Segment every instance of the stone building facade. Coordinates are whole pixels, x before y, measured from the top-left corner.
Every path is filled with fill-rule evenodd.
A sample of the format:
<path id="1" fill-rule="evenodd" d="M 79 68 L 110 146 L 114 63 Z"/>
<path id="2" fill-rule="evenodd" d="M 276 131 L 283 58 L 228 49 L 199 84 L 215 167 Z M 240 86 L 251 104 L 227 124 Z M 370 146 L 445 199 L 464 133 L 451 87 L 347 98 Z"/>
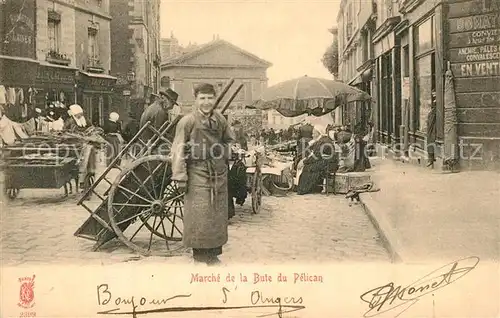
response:
<path id="1" fill-rule="evenodd" d="M 337 27 L 330 30 L 335 38 L 337 37 L 339 52 L 339 73 L 338 78 L 343 82 L 356 87 L 370 94 L 372 89 L 373 53 L 371 42 L 374 31 L 374 23 L 376 16 L 376 3 L 351 0 L 343 0 L 340 5 L 340 9 L 337 18 Z M 335 113 L 336 124 L 349 125 L 352 129 L 355 124 L 369 121 L 370 103 L 364 102 L 353 102 L 337 109 Z"/>
<path id="2" fill-rule="evenodd" d="M 358 0 L 343 0 L 341 6 L 338 20 L 339 30 L 339 54 L 341 58 L 340 71 L 343 80 L 353 85 L 371 81 L 370 92 L 375 102 L 371 108 L 364 111 L 374 123 L 376 128 L 376 140 L 398 156 L 403 156 L 422 166 L 428 166 L 431 149 L 436 159 L 433 168 L 442 167 L 447 151 L 458 148 L 459 164 L 462 169 L 500 170 L 500 69 L 499 65 L 500 39 L 500 6 L 497 0 L 374 0 L 372 6 L 357 7 Z M 447 104 L 445 81 L 448 68 L 453 76 L 455 103 Z M 454 106 L 446 114 L 445 104 Z M 359 14 L 371 7 L 371 12 L 365 12 L 360 20 Z M 363 28 L 368 36 L 367 42 L 363 38 Z M 358 26 L 353 31 L 350 26 L 351 22 Z M 458 131 L 456 138 L 451 136 L 454 130 Z M 358 20 L 350 18 L 358 13 Z M 346 106 L 351 112 L 353 108 Z"/>
<path id="3" fill-rule="evenodd" d="M 39 62 L 39 66 L 36 79 L 37 105 L 44 106 L 55 101 L 59 101 L 68 105 L 76 103 L 82 106 L 89 121 L 93 124 L 99 126 L 103 125 L 106 116 L 113 109 L 111 93 L 116 79 L 109 75 L 111 66 L 110 37 L 110 29 L 109 0 L 37 0 L 37 58 Z"/>
<path id="4" fill-rule="evenodd" d="M 151 93 L 157 93 L 159 89 L 160 67 L 161 60 L 160 51 L 160 0 L 143 1 L 139 0 L 109 0 L 112 18 L 111 25 L 111 35 L 112 75 L 117 76 L 117 84 L 114 95 L 114 104 L 121 117 L 126 118 L 130 113 L 138 117 L 145 106 L 151 102 Z"/>
<path id="5" fill-rule="evenodd" d="M 223 89 L 229 79 L 234 78 L 235 82 L 223 101 L 226 101 L 239 84 L 244 84 L 243 88 L 231 104 L 234 109 L 243 109 L 255 101 L 267 86 L 267 70 L 272 64 L 222 39 L 216 39 L 188 52 L 170 58 L 163 62 L 161 68 L 162 88 L 170 87 L 178 93 L 180 106 L 174 110 L 173 115 L 186 113 L 191 111 L 194 100 L 193 90 L 194 86 L 202 82 L 208 82 L 214 84 L 219 91 Z"/>

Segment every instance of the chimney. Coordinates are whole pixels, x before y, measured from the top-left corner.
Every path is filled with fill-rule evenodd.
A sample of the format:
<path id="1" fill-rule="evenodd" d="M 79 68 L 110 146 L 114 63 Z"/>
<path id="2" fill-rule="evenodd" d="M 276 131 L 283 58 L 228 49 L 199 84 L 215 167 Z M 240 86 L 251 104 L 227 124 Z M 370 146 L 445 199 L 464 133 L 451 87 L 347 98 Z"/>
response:
<path id="1" fill-rule="evenodd" d="M 216 39 L 219 40 L 219 35 L 218 33 Z"/>

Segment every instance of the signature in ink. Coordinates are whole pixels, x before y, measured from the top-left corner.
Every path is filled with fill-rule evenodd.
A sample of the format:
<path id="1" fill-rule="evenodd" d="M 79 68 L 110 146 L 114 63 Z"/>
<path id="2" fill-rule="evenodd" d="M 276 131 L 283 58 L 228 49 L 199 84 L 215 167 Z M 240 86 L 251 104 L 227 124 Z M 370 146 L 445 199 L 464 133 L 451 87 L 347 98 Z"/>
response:
<path id="1" fill-rule="evenodd" d="M 387 284 L 370 290 L 359 297 L 368 304 L 369 309 L 364 315 L 364 317 L 373 317 L 397 308 L 403 309 L 394 317 L 397 317 L 412 306 L 422 297 L 439 289 L 447 286 L 467 274 L 474 269 L 479 262 L 479 257 L 468 257 L 450 263 L 435 270 L 416 281 L 405 287 L 397 286 L 392 282 Z"/>
<path id="2" fill-rule="evenodd" d="M 172 300 L 178 298 L 189 298 L 192 294 L 178 295 L 163 299 L 147 299 L 144 297 L 137 298 L 133 297 L 125 298 L 118 297 L 114 298 L 111 293 L 107 284 L 102 284 L 97 287 L 97 296 L 98 304 L 102 306 L 113 304 L 117 306 L 124 305 L 128 307 L 124 312 L 120 307 L 98 312 L 99 315 L 130 315 L 134 318 L 143 315 L 157 313 L 180 312 L 212 311 L 214 310 L 223 311 L 262 308 L 273 309 L 273 312 L 259 315 L 256 317 L 267 317 L 276 315 L 280 318 L 282 318 L 284 313 L 289 313 L 305 309 L 302 297 L 276 297 L 264 296 L 262 292 L 258 291 L 252 291 L 250 295 L 250 301 L 251 305 L 243 306 L 217 306 L 195 307 L 191 306 L 181 307 L 167 307 L 147 309 L 140 309 L 144 306 L 149 305 L 163 305 Z M 230 290 L 224 287 L 222 290 L 224 297 L 222 301 L 225 305 L 228 301 L 228 295 Z"/>

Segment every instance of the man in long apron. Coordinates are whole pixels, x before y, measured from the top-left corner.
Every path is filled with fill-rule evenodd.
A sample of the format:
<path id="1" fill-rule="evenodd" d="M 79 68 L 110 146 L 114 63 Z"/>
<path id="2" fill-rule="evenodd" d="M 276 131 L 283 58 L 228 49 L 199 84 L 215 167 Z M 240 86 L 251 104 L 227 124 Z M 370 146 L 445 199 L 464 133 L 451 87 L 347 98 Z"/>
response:
<path id="1" fill-rule="evenodd" d="M 228 242 L 228 166 L 227 161 L 229 157 L 231 144 L 235 142 L 234 135 L 223 115 L 217 111 L 213 111 L 216 93 L 212 84 L 200 84 L 194 91 L 196 109 L 191 113 L 183 117 L 177 125 L 172 151 L 173 179 L 178 182 L 178 186 L 186 191 L 184 198 L 183 241 L 185 246 L 193 249 L 193 257 L 195 261 L 206 263 L 210 265 L 219 263 L 218 255 L 222 254 L 222 246 Z"/>

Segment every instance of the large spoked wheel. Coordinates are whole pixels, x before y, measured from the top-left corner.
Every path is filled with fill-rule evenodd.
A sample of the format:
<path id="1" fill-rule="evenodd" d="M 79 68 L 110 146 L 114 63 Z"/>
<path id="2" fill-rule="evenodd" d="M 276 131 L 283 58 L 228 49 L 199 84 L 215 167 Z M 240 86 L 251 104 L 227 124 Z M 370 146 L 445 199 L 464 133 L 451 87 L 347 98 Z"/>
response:
<path id="1" fill-rule="evenodd" d="M 252 186 L 251 190 L 252 202 L 252 210 L 254 214 L 256 214 L 260 212 L 262 199 L 262 175 L 261 170 L 259 165 L 257 165 L 255 169 L 255 171 L 252 177 Z"/>
<path id="2" fill-rule="evenodd" d="M 129 167 L 121 172 L 111 187 L 108 197 L 108 214 L 110 224 L 118 238 L 130 248 L 139 253 L 146 256 L 155 254 L 160 255 L 177 253 L 181 247 L 183 224 L 183 205 L 184 193 L 180 191 L 176 184 L 172 179 L 171 161 L 166 157 L 159 155 L 152 155 L 135 160 Z"/>

